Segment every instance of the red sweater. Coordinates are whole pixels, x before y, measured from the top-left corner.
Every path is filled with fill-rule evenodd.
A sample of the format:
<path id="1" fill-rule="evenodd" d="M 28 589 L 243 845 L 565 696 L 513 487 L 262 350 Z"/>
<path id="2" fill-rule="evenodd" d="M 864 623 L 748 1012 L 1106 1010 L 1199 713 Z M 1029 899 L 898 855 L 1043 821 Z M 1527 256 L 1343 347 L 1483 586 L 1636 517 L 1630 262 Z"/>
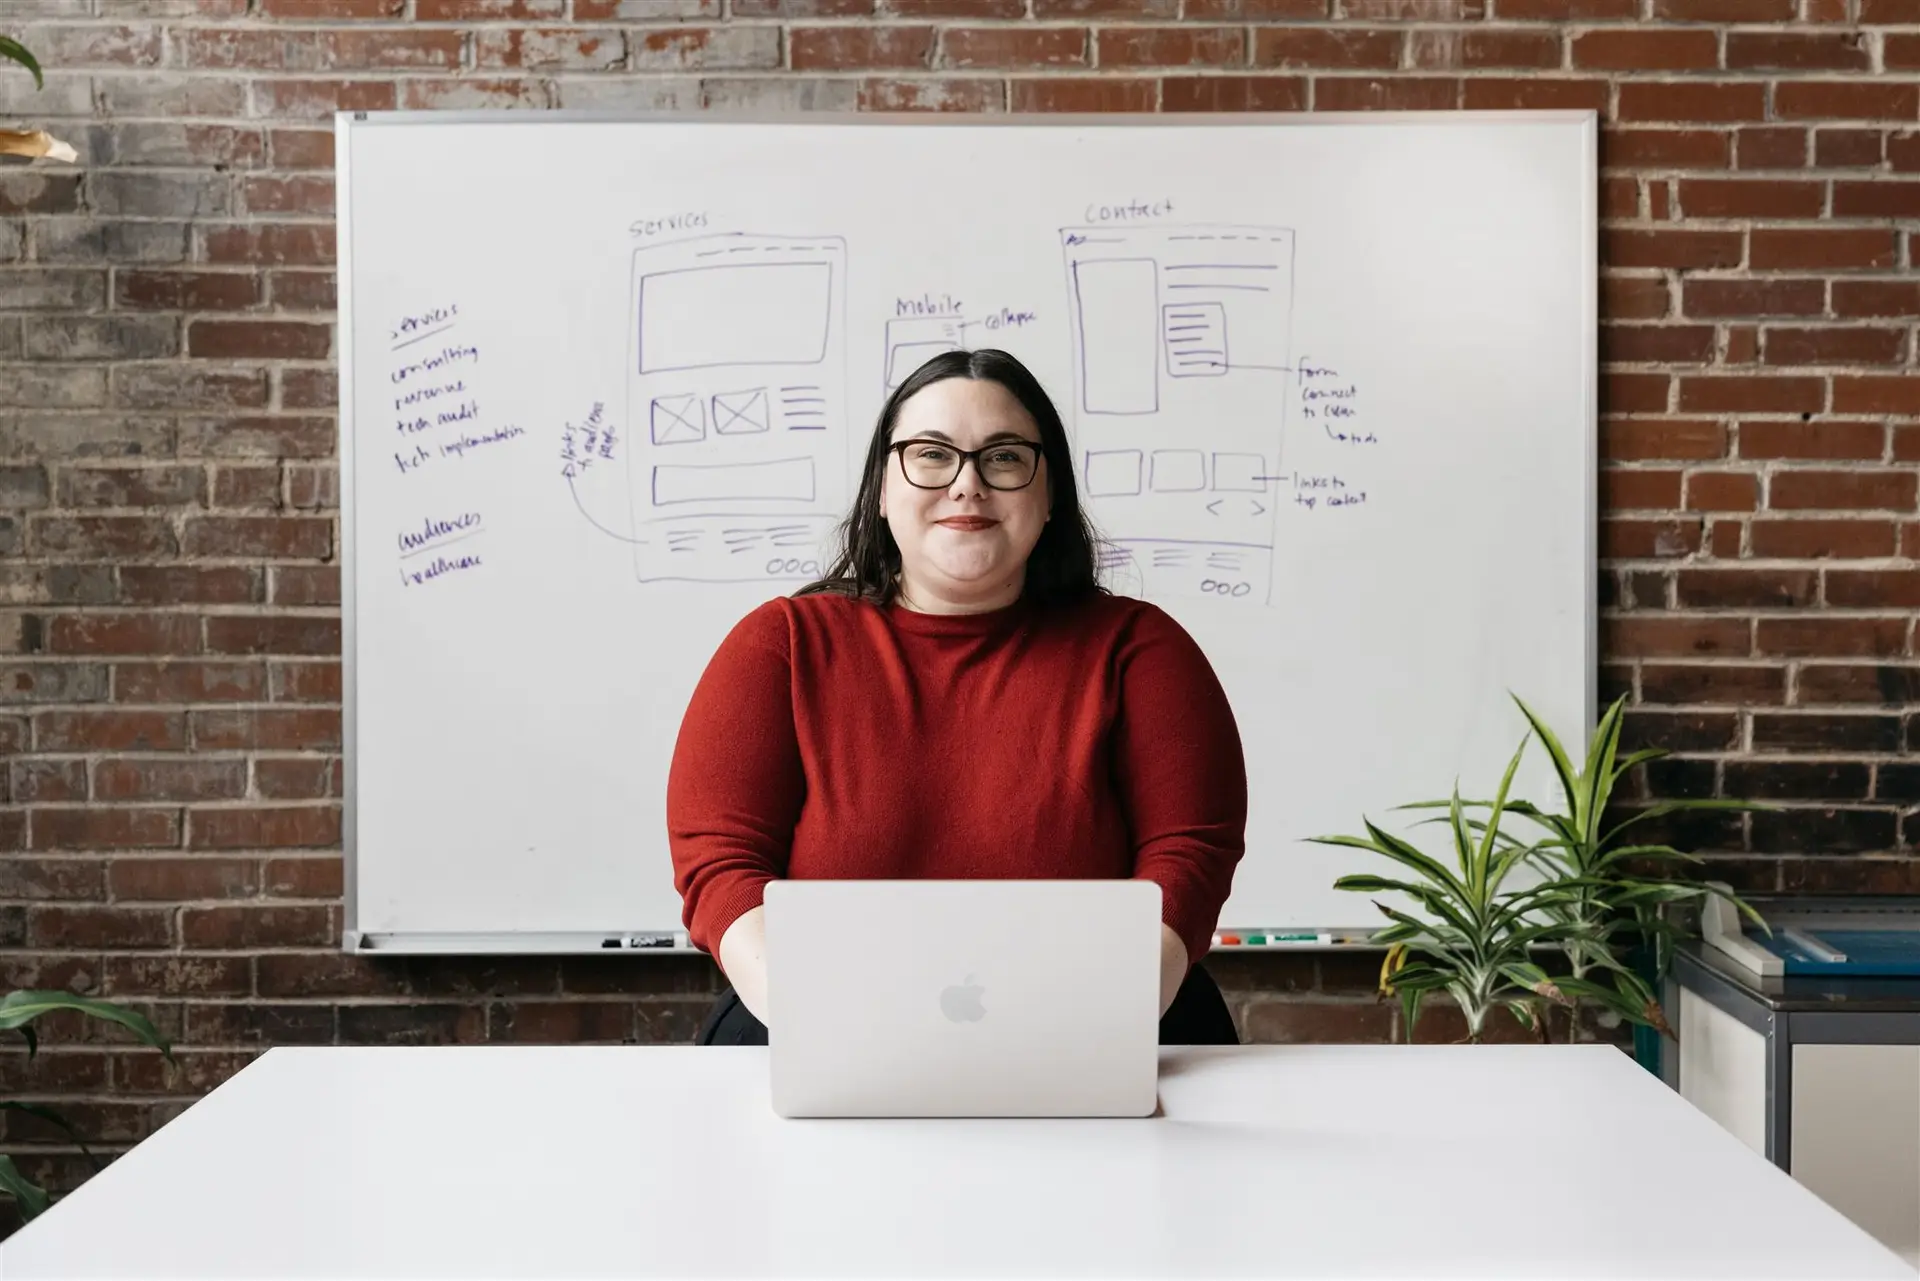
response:
<path id="1" fill-rule="evenodd" d="M 1207 950 L 1244 844 L 1248 784 L 1236 722 L 1212 667 L 1186 631 L 1156 605 L 1114 595 L 1044 611 L 1025 603 L 972 616 L 924 614 L 824 593 L 769 601 L 748 614 L 721 643 L 696 688 L 680 729 L 668 780 L 666 816 L 676 882 L 692 942 L 712 954 L 733 920 L 759 904 L 769 879 L 1148 878 L 1163 889 L 1163 917 L 1197 961 Z"/>

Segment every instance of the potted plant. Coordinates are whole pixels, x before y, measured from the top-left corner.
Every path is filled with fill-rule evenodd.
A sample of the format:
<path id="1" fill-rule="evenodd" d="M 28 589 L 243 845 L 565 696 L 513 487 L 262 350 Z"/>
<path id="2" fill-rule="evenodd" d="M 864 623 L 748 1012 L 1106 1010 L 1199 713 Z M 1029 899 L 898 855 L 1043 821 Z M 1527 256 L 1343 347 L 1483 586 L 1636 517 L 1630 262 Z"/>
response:
<path id="1" fill-rule="evenodd" d="M 0 155 L 13 155 L 31 159 L 43 156 L 71 163 L 77 159 L 77 152 L 67 143 L 57 140 L 41 130 L 0 130 Z M 34 77 L 36 89 L 44 87 L 43 73 L 35 57 L 15 39 L 0 34 L 0 62 L 12 62 L 24 68 Z"/>
<path id="2" fill-rule="evenodd" d="M 57 991 L 15 991 L 0 1000 L 0 1031 L 18 1031 L 24 1036 L 30 1063 L 37 1053 L 38 1039 L 31 1023 L 48 1011 L 69 1010 L 125 1026 L 142 1042 L 160 1050 L 169 1063 L 173 1062 L 170 1046 L 147 1019 L 137 1013 L 114 1004 Z M 9 1156 L 0 1153 L 0 1194 L 11 1195 L 18 1203 L 23 1223 L 45 1211 L 51 1203 L 48 1193 L 22 1175 Z M 71 1125 L 55 1111 L 43 1105 L 11 1099 L 0 1099 L 0 1108 L 36 1116 L 67 1132 L 96 1171 L 102 1167 Z"/>

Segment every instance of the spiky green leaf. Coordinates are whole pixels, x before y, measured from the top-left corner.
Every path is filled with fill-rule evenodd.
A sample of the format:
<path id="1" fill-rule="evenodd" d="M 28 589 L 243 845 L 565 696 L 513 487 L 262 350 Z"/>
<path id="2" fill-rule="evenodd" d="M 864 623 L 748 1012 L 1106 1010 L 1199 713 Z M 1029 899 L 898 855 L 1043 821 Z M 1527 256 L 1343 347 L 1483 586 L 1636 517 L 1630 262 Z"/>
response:
<path id="1" fill-rule="evenodd" d="M 42 70 L 33 54 L 16 40 L 0 35 L 0 59 L 10 60 L 22 66 L 32 74 L 37 89 L 44 89 L 44 79 Z"/>
<path id="2" fill-rule="evenodd" d="M 9 1156 L 0 1155 L 0 1194 L 11 1195 L 17 1203 L 22 1222 L 30 1221 L 50 1207 L 50 1196 L 22 1175 Z"/>

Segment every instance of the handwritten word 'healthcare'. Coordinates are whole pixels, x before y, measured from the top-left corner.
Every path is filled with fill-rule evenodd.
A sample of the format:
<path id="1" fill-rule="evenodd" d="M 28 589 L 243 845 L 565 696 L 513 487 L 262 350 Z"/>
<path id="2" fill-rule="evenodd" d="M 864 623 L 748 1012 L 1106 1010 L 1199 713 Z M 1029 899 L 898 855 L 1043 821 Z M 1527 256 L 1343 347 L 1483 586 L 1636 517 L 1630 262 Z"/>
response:
<path id="1" fill-rule="evenodd" d="M 570 481 L 588 470 L 596 460 L 613 461 L 618 440 L 613 425 L 604 421 L 604 404 L 595 401 L 584 424 L 563 424 L 561 445 L 562 475 Z"/>
<path id="2" fill-rule="evenodd" d="M 395 538 L 402 564 L 400 572 L 403 587 L 421 586 L 457 572 L 479 567 L 482 563 L 479 553 L 470 551 L 455 555 L 439 553 L 449 544 L 477 536 L 483 529 L 483 519 L 479 511 L 465 511 L 449 516 L 422 517 L 416 526 L 401 531 Z M 434 552 L 423 565 L 414 559 Z"/>
<path id="3" fill-rule="evenodd" d="M 424 585 L 451 574 L 480 567 L 482 563 L 479 554 L 468 554 L 450 558 L 436 555 L 430 564 L 418 570 L 403 569 L 401 573 L 403 584 L 410 587 Z"/>
<path id="4" fill-rule="evenodd" d="M 1317 423 L 1328 438 L 1341 443 L 1361 445 L 1378 443 L 1378 435 L 1362 426 L 1357 387 L 1351 381 L 1342 379 L 1336 369 L 1303 360 L 1299 368 L 1303 419 Z"/>

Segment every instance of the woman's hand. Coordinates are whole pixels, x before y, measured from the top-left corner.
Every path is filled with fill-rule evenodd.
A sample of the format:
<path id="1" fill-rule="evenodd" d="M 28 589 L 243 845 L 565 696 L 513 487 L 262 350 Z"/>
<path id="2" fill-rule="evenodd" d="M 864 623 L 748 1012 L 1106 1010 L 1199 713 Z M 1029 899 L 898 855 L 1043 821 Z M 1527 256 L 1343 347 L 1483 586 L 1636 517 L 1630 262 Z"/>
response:
<path id="1" fill-rule="evenodd" d="M 756 906 L 737 918 L 721 937 L 717 959 L 724 974 L 743 1005 L 764 1025 L 769 1026 L 767 1015 L 767 987 L 764 906 Z"/>
<path id="2" fill-rule="evenodd" d="M 1176 997 L 1189 969 L 1189 960 L 1187 950 L 1178 933 L 1163 922 L 1161 936 L 1160 996 L 1159 1013 L 1163 1018 Z"/>

